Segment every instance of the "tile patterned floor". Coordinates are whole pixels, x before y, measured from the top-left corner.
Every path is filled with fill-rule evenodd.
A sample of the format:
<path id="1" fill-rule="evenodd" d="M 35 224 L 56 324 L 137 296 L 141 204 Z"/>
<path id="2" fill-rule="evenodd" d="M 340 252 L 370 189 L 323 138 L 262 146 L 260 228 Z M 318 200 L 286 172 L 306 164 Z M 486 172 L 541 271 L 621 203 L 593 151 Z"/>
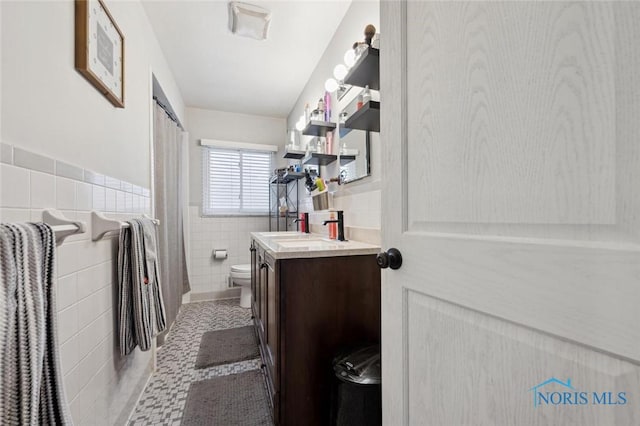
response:
<path id="1" fill-rule="evenodd" d="M 197 370 L 194 367 L 202 335 L 207 331 L 251 325 L 250 309 L 240 308 L 238 299 L 220 301 L 191 303 L 183 305 L 165 344 L 157 353 L 157 367 L 130 419 L 129 426 L 174 425 L 179 425 L 190 384 L 195 381 L 203 380 L 217 376 L 222 376 L 260 368 L 260 361 L 256 359 Z"/>

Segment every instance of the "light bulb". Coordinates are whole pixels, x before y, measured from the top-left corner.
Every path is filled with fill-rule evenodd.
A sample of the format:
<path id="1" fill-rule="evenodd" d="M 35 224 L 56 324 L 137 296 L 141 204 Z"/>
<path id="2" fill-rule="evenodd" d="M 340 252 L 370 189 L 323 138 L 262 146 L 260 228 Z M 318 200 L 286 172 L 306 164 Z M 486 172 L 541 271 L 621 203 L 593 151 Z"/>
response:
<path id="1" fill-rule="evenodd" d="M 336 80 L 332 78 L 328 78 L 330 79 L 327 79 L 324 86 L 326 91 L 332 93 L 336 91 L 338 87 L 338 84 Z"/>
<path id="2" fill-rule="evenodd" d="M 348 72 L 347 68 L 342 64 L 339 64 L 334 68 L 333 73 L 335 79 L 339 81 L 343 81 Z"/>
<path id="3" fill-rule="evenodd" d="M 347 67 L 350 68 L 354 65 L 356 61 L 356 57 L 354 49 L 350 49 L 345 52 L 344 59 L 344 61 Z"/>

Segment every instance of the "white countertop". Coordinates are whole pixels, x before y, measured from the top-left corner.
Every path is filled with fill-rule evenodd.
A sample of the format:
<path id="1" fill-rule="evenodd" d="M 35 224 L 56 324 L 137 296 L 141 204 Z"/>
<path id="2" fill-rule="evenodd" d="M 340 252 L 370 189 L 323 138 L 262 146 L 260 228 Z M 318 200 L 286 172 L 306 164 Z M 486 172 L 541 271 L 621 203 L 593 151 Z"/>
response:
<path id="1" fill-rule="evenodd" d="M 357 241 L 341 241 L 328 239 L 326 235 L 318 234 L 308 234 L 297 232 L 252 232 L 251 236 L 260 245 L 275 259 L 329 257 L 378 254 L 381 247 Z"/>

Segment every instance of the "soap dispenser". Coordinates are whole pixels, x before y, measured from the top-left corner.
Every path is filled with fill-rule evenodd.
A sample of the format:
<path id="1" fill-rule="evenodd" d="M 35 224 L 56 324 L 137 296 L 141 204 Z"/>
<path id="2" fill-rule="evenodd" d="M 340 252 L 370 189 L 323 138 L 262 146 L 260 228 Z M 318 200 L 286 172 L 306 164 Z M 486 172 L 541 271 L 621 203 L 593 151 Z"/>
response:
<path id="1" fill-rule="evenodd" d="M 334 223 L 328 223 L 329 239 L 333 240 L 337 239 L 337 223 L 333 222 Z M 336 220 L 336 215 L 334 211 L 330 211 L 329 216 L 329 220 Z"/>

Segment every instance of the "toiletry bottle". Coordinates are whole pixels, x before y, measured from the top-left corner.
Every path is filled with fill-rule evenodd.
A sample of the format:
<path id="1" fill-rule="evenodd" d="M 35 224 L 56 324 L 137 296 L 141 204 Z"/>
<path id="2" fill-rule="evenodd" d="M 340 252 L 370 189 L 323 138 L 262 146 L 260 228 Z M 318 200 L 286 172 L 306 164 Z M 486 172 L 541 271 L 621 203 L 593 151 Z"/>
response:
<path id="1" fill-rule="evenodd" d="M 325 186 L 324 182 L 320 177 L 316 178 L 316 184 L 318 191 L 322 192 L 323 191 L 325 190 Z"/>
<path id="2" fill-rule="evenodd" d="M 371 100 L 371 95 L 370 90 L 368 85 L 366 85 L 362 96 L 363 105 L 367 103 Z"/>
<path id="3" fill-rule="evenodd" d="M 305 233 L 306 233 L 307 224 L 307 220 L 305 220 L 308 214 L 309 213 L 300 213 L 299 218 L 299 226 L 300 232 Z"/>
<path id="4" fill-rule="evenodd" d="M 325 153 L 330 155 L 333 154 L 333 132 L 327 132 L 326 137 L 326 144 Z"/>
<path id="5" fill-rule="evenodd" d="M 329 239 L 333 240 L 337 239 L 337 223 L 330 223 L 328 224 L 329 228 Z M 336 216 L 335 212 L 330 212 L 329 220 L 335 220 Z"/>
<path id="6" fill-rule="evenodd" d="M 364 94 L 360 93 L 357 98 L 357 102 L 356 106 L 358 111 L 363 105 L 363 95 Z"/>
<path id="7" fill-rule="evenodd" d="M 322 98 L 320 98 L 318 102 L 318 107 L 319 117 L 318 119 L 322 121 L 324 118 L 324 113 L 325 107 L 324 102 Z"/>
<path id="8" fill-rule="evenodd" d="M 318 144 L 318 153 L 322 154 L 326 154 L 326 138 L 320 138 Z"/>
<path id="9" fill-rule="evenodd" d="M 324 100 L 324 107 L 325 111 L 324 116 L 324 121 L 328 122 L 331 121 L 331 94 L 327 91 L 325 91 Z"/>

